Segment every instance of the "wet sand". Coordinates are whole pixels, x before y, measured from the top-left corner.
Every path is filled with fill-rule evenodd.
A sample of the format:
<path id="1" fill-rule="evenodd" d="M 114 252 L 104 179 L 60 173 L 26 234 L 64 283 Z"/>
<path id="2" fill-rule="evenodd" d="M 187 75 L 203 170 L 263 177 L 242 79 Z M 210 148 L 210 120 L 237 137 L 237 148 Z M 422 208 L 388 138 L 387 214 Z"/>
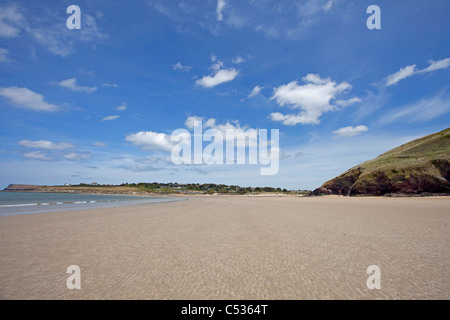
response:
<path id="1" fill-rule="evenodd" d="M 297 299 L 450 299 L 450 198 L 307 198 L 285 197 L 205 196 L 189 198 L 185 201 L 126 207 L 0 217 L 0 299 Z M 81 270 L 81 290 L 68 290 L 66 284 L 68 265 L 78 265 Z M 369 290 L 365 284 L 369 275 L 365 272 L 369 265 L 378 265 L 381 270 L 381 289 Z"/>

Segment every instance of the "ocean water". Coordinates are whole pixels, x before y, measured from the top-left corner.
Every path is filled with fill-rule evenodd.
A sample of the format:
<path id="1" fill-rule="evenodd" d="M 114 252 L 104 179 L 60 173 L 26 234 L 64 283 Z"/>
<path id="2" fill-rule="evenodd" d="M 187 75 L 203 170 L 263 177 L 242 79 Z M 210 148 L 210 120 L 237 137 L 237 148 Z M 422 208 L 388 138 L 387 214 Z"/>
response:
<path id="1" fill-rule="evenodd" d="M 5 216 L 23 214 L 32 214 L 36 213 L 49 212 L 103 208 L 126 206 L 152 203 L 184 200 L 181 198 L 176 198 L 149 196 L 108 195 L 88 194 L 47 193 L 19 192 L 0 192 L 0 216 Z"/>

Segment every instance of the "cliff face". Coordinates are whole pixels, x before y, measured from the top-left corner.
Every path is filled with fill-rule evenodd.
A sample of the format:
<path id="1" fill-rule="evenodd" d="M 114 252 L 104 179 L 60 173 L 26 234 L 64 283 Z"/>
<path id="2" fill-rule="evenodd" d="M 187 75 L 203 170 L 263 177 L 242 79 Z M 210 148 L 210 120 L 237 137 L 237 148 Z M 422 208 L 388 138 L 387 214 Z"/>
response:
<path id="1" fill-rule="evenodd" d="M 389 151 L 372 160 L 363 163 L 350 169 L 337 177 L 324 183 L 321 187 L 313 191 L 313 195 L 331 194 L 354 195 L 371 195 L 400 194 L 450 194 L 450 128 L 443 131 L 412 141 Z"/>

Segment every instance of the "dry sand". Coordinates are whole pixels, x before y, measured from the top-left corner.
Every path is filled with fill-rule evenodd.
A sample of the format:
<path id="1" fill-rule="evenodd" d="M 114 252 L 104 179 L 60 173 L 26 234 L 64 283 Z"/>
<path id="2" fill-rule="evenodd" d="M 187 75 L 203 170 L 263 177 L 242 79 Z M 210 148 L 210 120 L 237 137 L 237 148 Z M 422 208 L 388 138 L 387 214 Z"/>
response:
<path id="1" fill-rule="evenodd" d="M 217 196 L 219 197 L 193 197 L 185 201 L 105 209 L 0 217 L 0 298 L 5 299 L 450 299 L 450 198 L 318 198 Z M 69 290 L 66 286 L 66 270 L 69 265 L 78 265 L 81 269 L 81 290 Z M 381 290 L 370 290 L 366 287 L 367 267 L 374 264 L 381 268 Z"/>

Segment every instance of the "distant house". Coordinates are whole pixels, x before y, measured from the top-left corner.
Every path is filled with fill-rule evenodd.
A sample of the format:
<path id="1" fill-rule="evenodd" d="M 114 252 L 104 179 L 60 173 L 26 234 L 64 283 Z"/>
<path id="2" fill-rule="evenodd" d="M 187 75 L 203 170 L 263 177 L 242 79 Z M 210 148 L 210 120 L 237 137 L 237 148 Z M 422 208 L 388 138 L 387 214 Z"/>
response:
<path id="1" fill-rule="evenodd" d="M 94 182 L 89 185 L 94 186 L 100 185 L 96 182 Z"/>
<path id="2" fill-rule="evenodd" d="M 71 186 L 71 184 L 67 183 L 65 183 L 64 186 Z"/>

